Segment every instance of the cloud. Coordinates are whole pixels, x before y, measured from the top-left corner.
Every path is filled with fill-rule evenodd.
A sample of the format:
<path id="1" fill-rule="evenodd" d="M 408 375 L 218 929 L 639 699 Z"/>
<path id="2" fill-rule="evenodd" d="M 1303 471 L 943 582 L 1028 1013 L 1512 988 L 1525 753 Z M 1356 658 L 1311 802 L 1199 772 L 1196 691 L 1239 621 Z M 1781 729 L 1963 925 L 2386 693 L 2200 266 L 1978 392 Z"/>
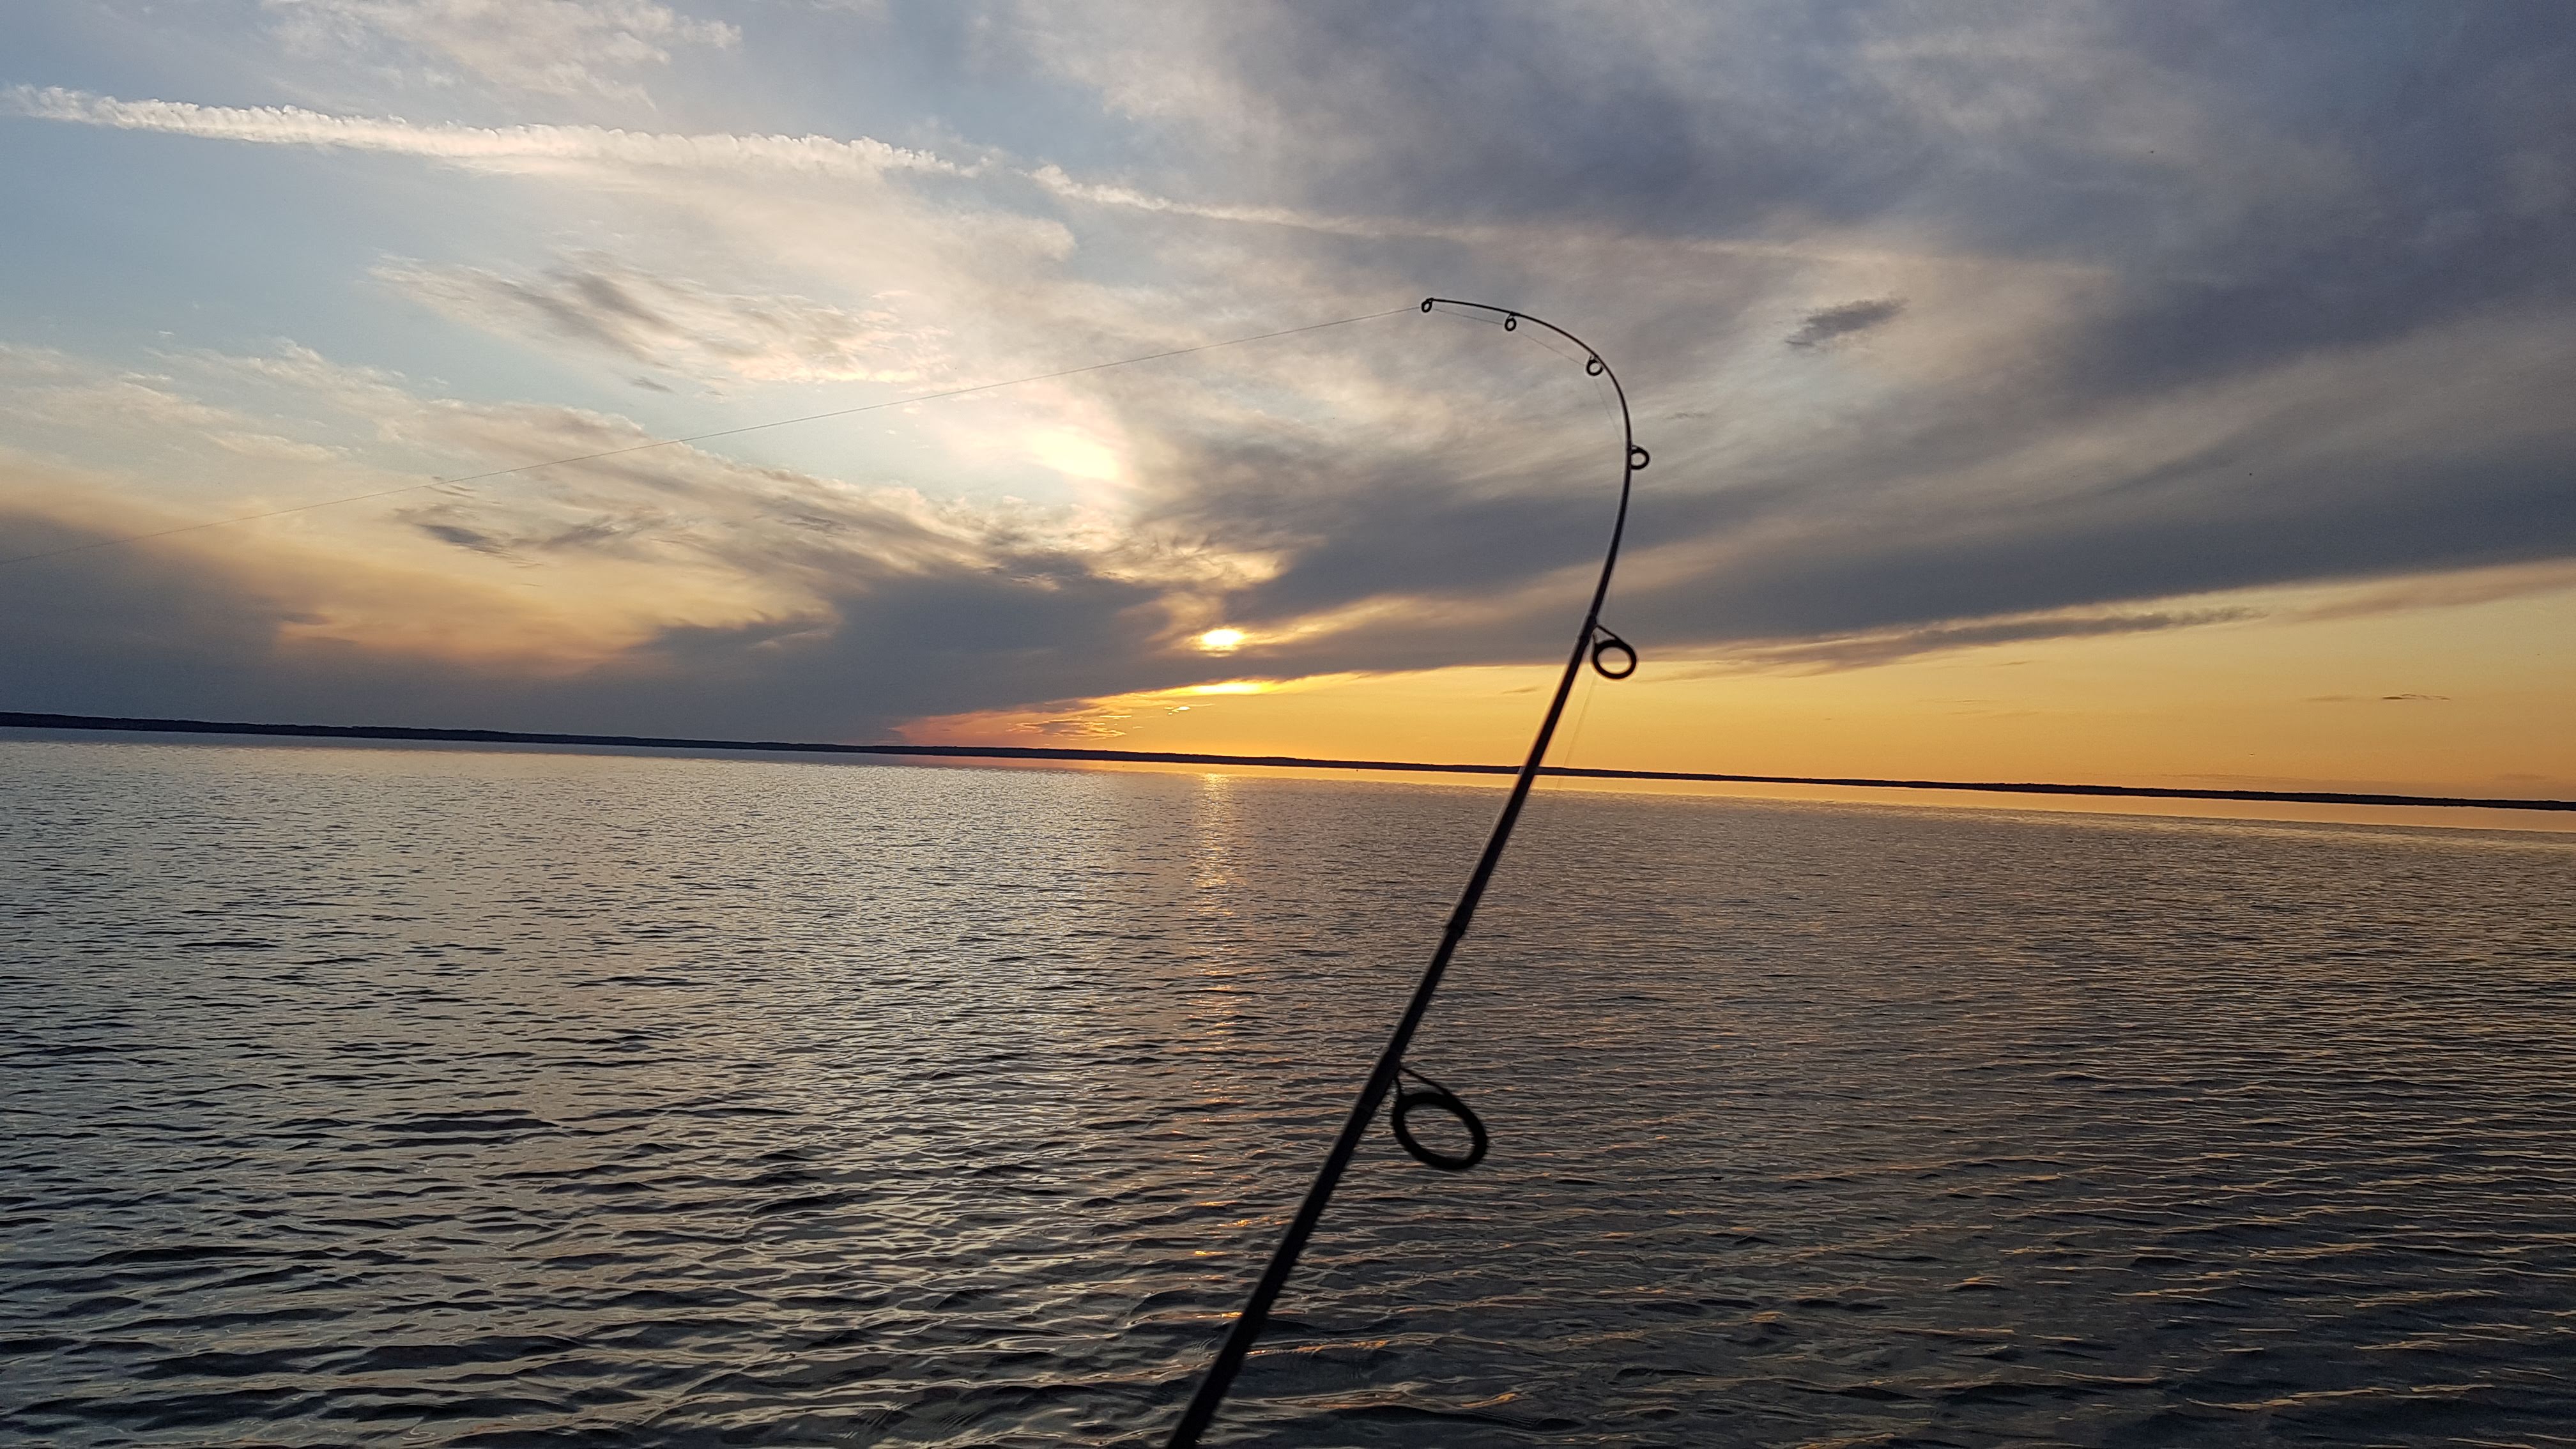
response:
<path id="1" fill-rule="evenodd" d="M 595 513 L 617 482 L 597 479 L 549 499 L 454 498 L 396 514 L 427 547 L 486 561 L 505 575 L 439 564 L 374 528 L 363 550 L 334 539 L 197 535 L 69 555 L 0 574 L 0 660 L 7 660 L 8 707 L 148 715 L 222 715 L 475 724 L 518 719 L 568 729 L 883 738 L 905 717 L 995 707 L 1031 688 L 1062 699 L 1108 679 L 1143 689 L 1186 683 L 1197 666 L 1172 642 L 1155 583 L 1112 576 L 1086 555 L 907 513 L 893 500 L 806 498 L 801 513 L 759 530 L 661 511 L 564 530 L 548 520 Z M 52 511 L 0 509 L 0 532 L 43 551 L 124 535 L 135 519 L 81 521 L 96 508 L 57 490 Z M 680 578 L 710 569 L 754 573 L 778 587 L 695 623 L 710 601 L 703 587 L 667 597 Z M 23 463 L 0 474 L 22 499 L 31 480 Z M 624 572 L 631 586 L 619 593 L 585 584 Z"/>
<path id="2" fill-rule="evenodd" d="M 808 135 L 661 134 L 587 125 L 520 125 L 489 127 L 412 123 L 401 119 L 335 115 L 292 106 L 227 107 L 161 100 L 123 100 L 65 88 L 18 85 L 0 93 L 8 109 L 29 117 L 68 123 L 267 145 L 310 146 L 415 156 L 480 169 L 538 174 L 595 165 L 688 170 L 758 171 L 781 174 L 875 180 L 892 171 L 966 176 L 972 167 L 865 137 L 844 140 Z"/>
<path id="3" fill-rule="evenodd" d="M 1202 174 L 1262 177 L 1264 204 L 1428 221 L 1566 222 L 1672 243 L 1940 239 L 1941 250 L 2112 267 L 2126 285 L 2085 359 L 2104 382 L 2291 355 L 2322 342 L 2357 342 L 2524 289 L 2563 290 L 2576 235 L 2566 224 L 2575 102 L 2548 78 L 2576 56 L 2568 18 L 2539 7 L 2501 7 L 2406 22 L 2348 15 L 2320 28 L 2286 27 L 2197 5 L 1922 10 L 1899 5 L 1646 7 L 1605 1 L 1539 7 L 1394 7 L 1356 3 L 1224 6 L 1177 16 L 1159 5 L 1034 5 L 1028 52 L 1204 160 Z"/>
<path id="4" fill-rule="evenodd" d="M 2399 579 L 2352 591 L 2302 609 L 2298 617 L 2318 621 L 2354 618 L 2440 608 L 2472 606 L 2536 594 L 2576 589 L 2576 560 L 2552 559 L 2543 562 L 2477 570 L 2465 573 Z"/>
<path id="5" fill-rule="evenodd" d="M 932 501 L 902 487 L 866 487 L 673 447 L 280 521 L 101 548 L 80 547 L 194 520 L 158 505 L 115 502 L 136 484 L 0 451 L 0 532 L 32 553 L 82 549 L 0 571 L 0 657 L 10 707 L 125 714 L 240 714 L 332 720 L 545 721 L 566 729 L 882 738 L 907 717 L 985 710 L 1031 697 L 1071 699 L 1105 679 L 1129 690 L 1193 683 L 1202 665 L 1172 618 L 1172 593 L 1199 567 L 1100 533 L 1067 510 Z M 272 356 L 178 355 L 157 393 L 173 405 L 128 418 L 130 433 L 185 439 L 202 425 L 189 388 L 257 392 L 290 427 L 372 433 L 376 450 L 456 467 L 575 453 L 644 439 L 631 421 L 572 409 L 470 403 L 414 393 L 403 379 L 289 347 Z M 62 353 L 25 353 L 0 359 L 56 390 L 97 385 L 98 367 Z M 332 453 L 344 471 L 368 450 L 351 444 Z"/>
<path id="6" fill-rule="evenodd" d="M 261 0 L 291 45 L 313 52 L 363 56 L 391 53 L 453 67 L 495 85 L 553 95 L 641 95 L 636 85 L 613 77 L 643 66 L 667 65 L 673 44 L 728 48 L 740 43 L 740 31 L 724 23 L 690 19 L 653 0 Z"/>
<path id="7" fill-rule="evenodd" d="M 1372 214 L 1189 198 L 1078 177 L 1053 162 L 1021 167 L 987 155 L 963 161 L 866 137 L 722 133 L 665 133 L 586 125 L 475 126 L 412 122 L 399 117 L 334 114 L 295 106 L 226 107 L 170 100 L 126 100 L 78 90 L 20 84 L 0 90 L 0 107 L 35 119 L 252 144 L 315 147 L 406 155 L 494 173 L 555 177 L 577 171 L 687 172 L 761 178 L 880 180 L 895 174 L 985 180 L 1025 186 L 1034 196 L 1182 221 L 1201 221 L 1389 242 L 1432 241 L 1470 245 L 1621 246 L 1623 236 L 1580 216 L 1553 219 L 1541 227 L 1408 215 L 1399 209 Z M 1911 263 L 1950 267 L 2027 269 L 2057 265 L 1904 245 L 1876 247 L 1843 241 L 1699 237 L 1666 240 L 1692 254 L 1794 261 L 1836 257 L 1859 264 Z"/>
<path id="8" fill-rule="evenodd" d="M 583 254 L 535 277 L 511 277 L 480 268 L 390 262 L 377 269 L 378 279 L 452 317 L 497 332 L 559 337 L 622 359 L 702 379 L 813 382 L 911 382 L 940 367 L 935 333 L 906 326 L 888 309 L 855 311 L 792 295 L 752 296 L 728 294 L 641 270 L 598 254 Z"/>
<path id="9" fill-rule="evenodd" d="M 502 543 L 476 530 L 458 525 L 429 522 L 423 522 L 416 525 L 422 533 L 441 542 L 496 556 L 505 556 L 509 551 Z"/>
<path id="10" fill-rule="evenodd" d="M 1756 645 L 1731 651 L 1726 666 L 1816 672 L 1873 667 L 1933 653 L 2006 643 L 2125 635 L 2201 627 L 2253 618 L 2253 611 L 2241 608 L 2209 608 L 2163 612 L 2108 614 L 2066 613 L 1926 626 L 1831 638 Z"/>
<path id="11" fill-rule="evenodd" d="M 1126 733 L 1106 722 L 1106 716 L 1086 716 L 1070 718 L 1024 721 L 1009 726 L 1013 732 L 1041 735 L 1053 738 L 1084 739 L 1105 739 L 1119 737 Z"/>
<path id="12" fill-rule="evenodd" d="M 1791 347 L 1813 347 L 1880 326 L 1892 320 L 1902 312 L 1905 304 L 1898 298 L 1857 301 L 1819 309 L 1806 315 L 1797 330 L 1783 340 Z"/>
<path id="13" fill-rule="evenodd" d="M 518 125 L 482 127 L 327 113 L 294 106 L 227 107 L 166 100 L 127 100 L 76 90 L 20 84 L 0 92 L 0 104 L 21 115 L 50 121 L 265 145 L 308 146 L 406 155 L 487 170 L 539 175 L 582 165 L 875 180 L 893 172 L 966 178 L 995 175 L 1029 183 L 1047 194 L 1091 204 L 1194 218 L 1365 234 L 1386 228 L 1363 219 L 1330 217 L 1287 209 L 1190 203 L 1115 184 L 1080 181 L 1053 164 L 1027 168 L 1000 167 L 986 161 L 961 162 L 868 138 L 717 133 L 673 134 L 584 125 Z"/>
<path id="14" fill-rule="evenodd" d="M 955 109 L 890 137 L 758 133 L 757 96 L 719 110 L 748 133 L 424 122 L 278 106 L 215 107 L 21 87 L 10 109 L 79 125 L 423 159 L 465 201 L 499 176 L 554 260 L 379 260 L 388 287 L 481 330 L 610 364 L 649 387 L 1034 372 L 1382 308 L 1429 290 L 1522 306 L 1577 329 L 1617 365 L 1652 450 L 1609 619 L 1649 654 L 1837 669 L 1982 642 L 2206 623 L 2175 598 L 2305 582 L 2378 580 L 2320 609 L 2412 608 L 2575 560 L 2576 102 L 2557 80 L 2576 59 L 2576 23 L 2538 6 L 2279 20 L 2197 4 L 2004 10 L 1865 4 L 1401 6 L 1319 1 L 1206 7 L 1029 4 L 969 12 L 888 7 L 857 22 L 890 47 L 935 27 L 951 40 L 906 58 Z M 1532 337 L 1432 316 L 1069 380 L 912 423 L 936 496 L 675 450 L 530 477 L 508 491 L 424 498 L 352 546 L 520 580 L 574 576 L 615 606 L 580 665 L 594 681 L 731 677 L 742 718 L 817 686 L 756 661 L 894 660 L 960 709 L 1095 696 L 1206 676 L 1172 641 L 1223 623 L 1252 636 L 1228 667 L 1283 675 L 1559 656 L 1604 537 L 1617 429 L 1579 369 Z M 465 457 L 499 466 L 648 439 L 643 424 L 595 410 L 474 405 L 283 353 L 228 366 L 310 394 L 347 429 L 304 428 L 220 385 L 84 374 L 27 383 L 94 402 L 98 437 L 121 386 L 174 439 L 194 402 L 217 449 L 318 448 L 352 471 Z M 1079 509 L 1013 513 L 952 479 L 1046 451 L 1085 478 Z M 870 630 L 952 628 L 973 647 L 867 654 Z M 581 62 L 611 82 L 661 60 Z M 712 42 L 634 32 L 661 53 Z"/>
<path id="15" fill-rule="evenodd" d="M 100 370 L 57 351 L 0 344 L 0 414 L 27 436 L 53 436 L 75 444 L 108 437 L 160 436 L 173 448 L 199 453 L 206 444 L 257 464 L 333 464 L 344 458 L 340 449 L 280 434 L 280 420 L 190 396 L 167 375 L 132 370 Z"/>
<path id="16" fill-rule="evenodd" d="M 2556 361 L 2557 319 L 2479 322 L 2370 352 L 2311 359 L 2210 388 L 2121 403 L 2035 433 L 1999 431 L 1988 414 L 1932 415 L 1835 439 L 1843 450 L 1743 470 L 1717 490 L 1690 486 L 1708 455 L 1688 445 L 1666 449 L 1642 480 L 1635 539 L 1609 618 L 1653 658 L 1718 657 L 1774 669 L 1854 668 L 1983 643 L 2193 627 L 2236 615 L 2121 604 L 2231 588 L 2500 564 L 2517 579 L 2576 537 L 2576 504 L 2561 485 L 2569 427 L 2546 398 L 2576 381 L 2576 360 Z M 1433 332 L 1402 354 L 1417 379 L 1468 386 L 1527 361 L 1532 392 L 1503 394 L 1501 414 L 1458 400 L 1411 415 L 1409 435 L 1381 435 L 1351 416 L 1212 409 L 1205 393 L 1141 374 L 1103 383 L 1099 401 L 1153 446 L 1123 517 L 945 513 L 919 500 L 672 450 L 548 473 L 541 493 L 435 502 L 406 516 L 453 549 L 522 561 L 571 556 L 765 582 L 759 610 L 673 637 L 737 642 L 788 618 L 802 631 L 879 627 L 879 596 L 836 586 L 1015 568 L 1126 600 L 1077 668 L 1033 654 L 983 675 L 957 711 L 1078 695 L 1084 668 L 1104 695 L 1139 676 L 1187 683 L 1210 665 L 1178 657 L 1184 636 L 1221 623 L 1250 631 L 1241 660 L 1271 675 L 1519 661 L 1554 651 L 1595 565 L 1609 498 L 1575 486 L 1616 437 L 1569 407 L 1580 394 L 1549 355 L 1487 331 Z M 407 437 L 505 464 L 648 441 L 630 422 L 573 410 L 414 403 L 386 424 Z M 2441 359 L 2469 355 L 2516 362 L 2509 385 L 2422 387 Z M 2505 587 L 2456 581 L 2390 589 Z"/>
<path id="17" fill-rule="evenodd" d="M 322 626 L 355 595 L 378 593 L 375 606 L 485 614 L 479 590 L 394 573 L 369 579 L 347 559 L 281 572 L 277 554 L 224 557 L 168 546 L 91 551 L 81 569 L 0 577 L 0 657 L 9 661 L 8 707 L 86 713 L 482 726 L 501 719 L 570 730 L 864 739 L 887 737 L 900 719 L 990 706 L 997 676 L 1077 694 L 1107 676 L 1154 688 L 1186 677 L 1183 667 L 1150 657 L 1152 591 L 1103 579 L 1057 560 L 1003 556 L 990 567 L 946 567 L 842 582 L 810 611 L 717 626 L 672 625 L 590 657 L 474 657 L 433 642 L 356 644 Z M 9 536 L 58 547 L 105 535 L 92 528 L 18 511 L 0 516 Z"/>
<path id="18" fill-rule="evenodd" d="M 1749 437 L 1729 447 L 1649 428 L 1657 460 L 1639 479 L 1628 559 L 1610 601 L 1610 622 L 1657 657 L 1723 655 L 1813 640 L 1820 661 L 1856 662 L 2013 634 L 2035 616 L 2049 633 L 2182 624 L 2169 610 L 2119 606 L 2230 589 L 2510 566 L 2561 576 L 2540 562 L 2576 554 L 2576 497 L 2564 485 L 2576 427 L 2550 399 L 2576 382 L 2561 313 L 2522 319 L 2479 318 L 2380 348 L 2309 358 L 2197 388 L 2109 400 L 1929 387 L 1911 402 L 1782 444 Z M 1224 621 L 1253 632 L 1247 658 L 1286 672 L 1525 660 L 1551 652 L 1600 555 L 1610 498 L 1582 482 L 1617 445 L 1599 419 L 1545 410 L 1520 421 L 1459 407 L 1418 420 L 1410 436 L 1370 448 L 1330 428 L 1148 426 L 1171 447 L 1150 518 L 1184 536 L 1220 539 L 1274 563 L 1227 596 Z M 2459 357 L 2486 359 L 2477 381 L 2427 385 Z"/>

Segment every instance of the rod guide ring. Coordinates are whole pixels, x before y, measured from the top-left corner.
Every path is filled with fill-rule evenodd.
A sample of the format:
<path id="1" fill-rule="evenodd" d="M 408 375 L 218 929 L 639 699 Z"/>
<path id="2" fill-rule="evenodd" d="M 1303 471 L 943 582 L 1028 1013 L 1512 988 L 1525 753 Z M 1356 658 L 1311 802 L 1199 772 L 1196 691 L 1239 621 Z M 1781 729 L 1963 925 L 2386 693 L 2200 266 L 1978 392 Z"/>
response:
<path id="1" fill-rule="evenodd" d="M 1633 646 L 1607 628 L 1595 623 L 1596 636 L 1590 645 L 1590 662 L 1595 671 L 1607 679 L 1620 680 L 1633 675 L 1641 660 Z M 1613 652 L 1624 658 L 1624 665 L 1614 668 L 1605 661 L 1605 654 Z"/>
<path id="2" fill-rule="evenodd" d="M 1422 1088 L 1400 1087 L 1390 1111 L 1389 1124 L 1400 1146 L 1415 1159 L 1440 1171 L 1461 1172 L 1471 1169 L 1487 1155 L 1490 1143 L 1487 1130 L 1475 1113 L 1457 1095 L 1407 1066 L 1400 1070 L 1425 1084 Z M 1461 1154 L 1444 1153 L 1423 1143 L 1409 1130 L 1408 1115 L 1418 1108 L 1432 1108 L 1452 1115 L 1467 1129 L 1471 1140 L 1467 1151 Z"/>

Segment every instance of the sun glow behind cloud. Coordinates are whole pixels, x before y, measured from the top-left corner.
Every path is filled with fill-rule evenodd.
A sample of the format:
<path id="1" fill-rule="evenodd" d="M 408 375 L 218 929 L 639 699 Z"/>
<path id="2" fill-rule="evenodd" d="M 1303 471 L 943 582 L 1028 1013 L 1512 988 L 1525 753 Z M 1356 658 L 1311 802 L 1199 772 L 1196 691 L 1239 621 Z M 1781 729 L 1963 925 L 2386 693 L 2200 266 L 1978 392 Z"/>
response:
<path id="1" fill-rule="evenodd" d="M 1732 659 L 1650 658 L 1632 683 L 1585 679 L 1550 763 L 1594 767 L 1808 776 L 1852 775 L 1848 760 L 1869 759 L 1883 778 L 2060 779 L 2185 788 L 2401 790 L 2468 795 L 2576 796 L 2576 741 L 2558 722 L 2576 715 L 2576 674 L 2530 670 L 2531 643 L 2576 632 L 2576 572 L 2546 567 L 2428 578 L 2404 601 L 2375 586 L 2264 591 L 2189 601 L 2210 624 L 2178 630 L 1957 643 L 1860 667 L 1834 667 L 1822 654 L 1787 669 L 1757 652 Z M 1257 697 L 1196 703 L 1185 720 L 1165 710 L 1174 693 L 1117 696 L 1087 706 L 1102 747 L 1204 753 L 1508 763 L 1524 751 L 1556 671 L 1537 664 L 1198 685 L 1181 694 Z M 1026 742 L 1032 716 L 1001 712 L 920 722 L 909 738 L 988 743 Z"/>

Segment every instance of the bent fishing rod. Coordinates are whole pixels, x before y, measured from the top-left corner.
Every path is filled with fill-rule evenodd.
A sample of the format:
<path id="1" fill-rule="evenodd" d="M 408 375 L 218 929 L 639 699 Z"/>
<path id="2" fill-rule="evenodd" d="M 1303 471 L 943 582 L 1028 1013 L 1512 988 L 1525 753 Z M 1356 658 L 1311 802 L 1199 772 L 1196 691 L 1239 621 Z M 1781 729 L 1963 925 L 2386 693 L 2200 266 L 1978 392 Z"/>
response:
<path id="1" fill-rule="evenodd" d="M 1500 863 L 1580 672 L 1587 663 L 1604 678 L 1618 681 L 1635 673 L 1637 651 L 1599 620 L 1623 540 L 1634 474 L 1649 465 L 1650 453 L 1636 443 L 1625 391 L 1601 354 L 1565 329 L 1515 310 L 1432 296 L 1419 304 L 1425 315 L 1445 306 L 1483 315 L 1511 333 L 1525 321 L 1563 338 L 1582 351 L 1586 375 L 1607 380 L 1618 403 L 1623 433 L 1622 469 L 1614 522 L 1595 588 L 1560 681 L 1485 847 L 1453 910 L 1434 954 L 1365 1083 L 1328 1155 L 1168 1440 L 1169 1449 L 1194 1449 L 1210 1424 L 1312 1235 L 1372 1121 L 1401 1076 L 1421 1084 L 1398 1091 L 1388 1123 L 1401 1148 L 1424 1164 L 1444 1171 L 1466 1171 L 1484 1158 L 1490 1142 L 1484 1125 L 1459 1097 L 1403 1059 Z M 1424 1108 L 1448 1113 L 1467 1129 L 1470 1144 L 1464 1153 L 1443 1153 L 1420 1141 L 1410 1129 L 1409 1115 Z"/>

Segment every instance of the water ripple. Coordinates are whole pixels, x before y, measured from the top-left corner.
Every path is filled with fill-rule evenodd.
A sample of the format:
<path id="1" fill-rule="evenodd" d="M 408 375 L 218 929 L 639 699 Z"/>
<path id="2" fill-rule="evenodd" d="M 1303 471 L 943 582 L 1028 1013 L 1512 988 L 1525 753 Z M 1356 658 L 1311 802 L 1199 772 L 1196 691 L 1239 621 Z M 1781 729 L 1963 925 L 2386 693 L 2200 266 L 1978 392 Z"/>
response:
<path id="1" fill-rule="evenodd" d="M 0 852 L 6 1134 L 0 1134 L 0 1437 L 55 1444 L 1095 1444 L 1156 1442 L 1291 1206 L 1422 957 L 1495 801 L 1484 791 L 1244 779 L 462 753 L 8 743 Z M 1277 1445 L 2568 1443 L 2576 1343 L 2576 951 L 2567 841 L 2540 836 L 1560 796 L 1542 796 L 1415 1057 L 1474 1101 L 1497 1145 L 1476 1174 L 1435 1177 L 1373 1139 L 1220 1423 L 1222 1443 Z"/>

